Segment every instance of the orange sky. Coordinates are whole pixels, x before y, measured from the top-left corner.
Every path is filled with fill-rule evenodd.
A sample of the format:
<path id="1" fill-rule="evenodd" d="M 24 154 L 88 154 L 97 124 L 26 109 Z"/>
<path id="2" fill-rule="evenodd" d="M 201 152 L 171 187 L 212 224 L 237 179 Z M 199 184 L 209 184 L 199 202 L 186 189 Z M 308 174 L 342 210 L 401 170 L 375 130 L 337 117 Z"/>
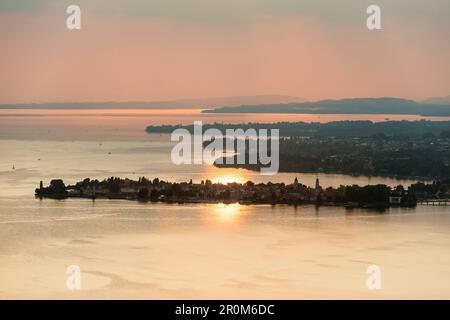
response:
<path id="1" fill-rule="evenodd" d="M 388 11 L 383 16 L 383 31 L 368 31 L 365 26 L 365 11 L 354 21 L 325 19 L 312 14 L 283 14 L 259 13 L 244 21 L 221 22 L 162 16 L 148 18 L 109 13 L 82 7 L 82 31 L 70 31 L 65 28 L 65 6 L 40 10 L 3 10 L 0 14 L 0 32 L 2 52 L 0 59 L 0 103 L 71 101 L 146 101 L 225 96 L 269 94 L 284 94 L 315 100 L 328 98 L 393 96 L 417 99 L 450 94 L 450 46 L 448 25 L 428 25 L 423 19 L 416 23 L 412 20 L 390 17 Z"/>

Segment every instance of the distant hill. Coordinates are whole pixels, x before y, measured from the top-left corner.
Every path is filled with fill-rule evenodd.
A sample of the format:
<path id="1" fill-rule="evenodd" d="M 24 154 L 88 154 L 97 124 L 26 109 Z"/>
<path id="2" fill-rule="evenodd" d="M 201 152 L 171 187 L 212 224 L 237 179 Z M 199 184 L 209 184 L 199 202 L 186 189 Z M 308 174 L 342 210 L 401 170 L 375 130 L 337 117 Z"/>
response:
<path id="1" fill-rule="evenodd" d="M 425 103 L 420 103 L 410 100 L 395 98 L 358 98 L 354 99 L 330 100 L 325 100 L 314 102 L 275 104 L 243 105 L 236 107 L 231 106 L 221 107 L 203 111 L 206 113 L 273 113 L 314 114 L 403 114 L 429 116 L 450 116 L 450 105 L 440 105 Z"/>
<path id="2" fill-rule="evenodd" d="M 30 104 L 0 104 L 0 109 L 157 109 L 161 108 L 168 109 L 178 109 L 182 108 L 189 109 L 200 109 L 225 106 L 238 106 L 246 104 L 274 104 L 298 102 L 306 101 L 302 98 L 280 95 L 258 95 L 256 96 L 241 96 L 223 97 L 200 99 L 185 99 L 169 101 L 153 101 L 147 102 L 143 101 L 117 102 L 65 102 Z"/>
<path id="3" fill-rule="evenodd" d="M 445 96 L 447 97 L 435 97 L 429 98 L 420 102 L 424 103 L 435 104 L 446 105 L 450 105 L 450 96 Z"/>

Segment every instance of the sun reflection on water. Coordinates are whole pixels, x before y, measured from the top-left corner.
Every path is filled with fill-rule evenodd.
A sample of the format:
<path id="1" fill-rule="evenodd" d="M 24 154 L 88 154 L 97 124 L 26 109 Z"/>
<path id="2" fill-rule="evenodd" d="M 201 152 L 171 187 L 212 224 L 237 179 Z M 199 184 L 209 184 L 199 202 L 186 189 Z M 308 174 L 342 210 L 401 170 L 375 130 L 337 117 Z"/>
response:
<path id="1" fill-rule="evenodd" d="M 241 205 L 237 203 L 229 204 L 228 204 L 221 203 L 214 206 L 212 211 L 214 215 L 219 223 L 234 223 L 238 221 L 240 216 L 241 216 Z"/>

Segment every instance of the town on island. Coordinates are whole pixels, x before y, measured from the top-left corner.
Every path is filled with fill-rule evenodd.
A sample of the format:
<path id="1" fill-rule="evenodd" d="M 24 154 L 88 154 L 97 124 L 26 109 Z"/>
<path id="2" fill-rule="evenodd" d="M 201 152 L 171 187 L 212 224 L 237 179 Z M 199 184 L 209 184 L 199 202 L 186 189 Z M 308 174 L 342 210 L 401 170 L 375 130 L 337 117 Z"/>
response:
<path id="1" fill-rule="evenodd" d="M 383 209 L 391 207 L 414 207 L 418 203 L 447 205 L 450 194 L 450 180 L 436 181 L 429 184 L 421 182 L 405 187 L 401 185 L 391 187 L 383 184 L 362 186 L 356 185 L 323 188 L 318 178 L 314 188 L 301 184 L 297 178 L 290 184 L 280 183 L 255 183 L 251 181 L 244 183 L 214 183 L 210 180 L 204 180 L 199 183 L 187 182 L 168 182 L 156 178 L 152 180 L 145 177 L 134 180 L 126 178 L 111 177 L 102 181 L 87 178 L 73 185 L 65 185 L 64 181 L 60 179 L 51 180 L 50 185 L 45 187 L 42 180 L 39 187 L 35 189 L 36 198 L 64 199 L 68 198 L 109 199 L 118 199 L 155 202 L 178 203 L 213 203 L 268 204 L 275 205 L 279 204 L 294 205 L 308 204 L 338 206 L 344 206 L 348 208 L 364 208 Z"/>

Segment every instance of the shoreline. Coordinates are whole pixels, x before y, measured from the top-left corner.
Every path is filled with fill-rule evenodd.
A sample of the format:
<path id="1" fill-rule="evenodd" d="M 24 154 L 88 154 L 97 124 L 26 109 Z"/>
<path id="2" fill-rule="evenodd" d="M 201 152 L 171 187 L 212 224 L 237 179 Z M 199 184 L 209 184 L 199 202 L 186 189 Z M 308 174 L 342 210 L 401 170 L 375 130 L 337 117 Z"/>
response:
<path id="1" fill-rule="evenodd" d="M 300 206 L 310 206 L 339 207 L 349 209 L 369 209 L 382 210 L 394 207 L 412 208 L 416 207 L 416 203 L 413 205 L 406 205 L 392 206 L 381 203 L 380 204 L 374 203 L 348 203 L 326 202 L 315 202 L 311 201 L 293 202 L 279 202 L 275 203 L 267 202 L 255 202 L 235 201 L 213 200 L 200 200 L 178 199 L 156 200 L 125 197 L 120 197 L 114 196 L 110 197 L 106 196 L 87 197 L 79 196 L 43 196 L 35 195 L 35 198 L 44 199 L 60 200 L 73 199 L 81 199 L 93 201 L 98 200 L 110 200 L 108 201 L 120 200 L 154 204 L 158 203 L 169 204 L 218 204 L 231 205 L 238 204 L 244 206 L 256 206 L 260 205 L 281 206 L 291 206 L 295 207 Z"/>
<path id="2" fill-rule="evenodd" d="M 413 180 L 419 182 L 430 182 L 434 181 L 439 178 L 434 177 L 430 176 L 416 176 L 400 175 L 378 174 L 374 174 L 370 175 L 363 173 L 355 173 L 339 171 L 299 171 L 291 170 L 293 171 L 279 169 L 278 173 L 293 174 L 299 174 L 297 175 L 306 174 L 312 174 L 339 175 L 355 177 L 380 178 L 386 178 L 394 180 Z M 224 169 L 230 168 L 233 169 L 241 169 L 256 172 L 260 171 L 260 169 L 250 165 L 247 166 L 243 165 L 236 165 L 218 164 L 214 161 L 213 166 Z"/>
<path id="3" fill-rule="evenodd" d="M 322 188 L 318 178 L 314 188 L 301 184 L 296 178 L 292 184 L 278 183 L 255 183 L 251 181 L 242 184 L 234 182 L 225 184 L 219 183 L 213 183 L 207 179 L 195 185 L 192 181 L 179 183 L 163 181 L 157 178 L 150 180 L 144 177 L 134 180 L 112 177 L 101 181 L 88 178 L 67 187 L 61 179 L 53 179 L 48 187 L 44 187 L 42 180 L 39 187 L 35 189 L 35 197 L 42 199 L 47 198 L 61 200 L 69 198 L 123 200 L 136 201 L 147 203 L 172 203 L 215 204 L 222 203 L 226 205 L 232 204 L 249 205 L 265 204 L 270 205 L 310 205 L 343 207 L 347 208 L 386 209 L 392 207 L 416 207 L 419 199 L 431 198 L 423 195 L 419 195 L 419 190 L 436 187 L 436 184 L 426 185 L 422 183 L 418 183 L 407 188 L 400 186 L 393 188 L 383 184 L 362 186 L 358 185 Z"/>

